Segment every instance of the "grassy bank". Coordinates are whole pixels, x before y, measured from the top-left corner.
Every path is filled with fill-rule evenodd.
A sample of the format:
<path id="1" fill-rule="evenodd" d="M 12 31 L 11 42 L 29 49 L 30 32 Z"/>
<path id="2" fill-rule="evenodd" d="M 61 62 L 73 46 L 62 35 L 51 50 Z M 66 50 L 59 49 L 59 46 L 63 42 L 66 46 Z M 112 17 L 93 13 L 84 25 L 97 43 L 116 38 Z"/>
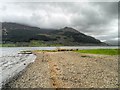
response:
<path id="1" fill-rule="evenodd" d="M 48 45 L 50 44 L 46 45 L 48 44 L 35 44 L 23 43 L 20 44 L 19 42 L 19 44 L 17 43 L 13 44 L 0 44 L 0 47 L 46 47 L 59 46 L 65 46 L 61 44 L 54 44 Z"/>
<path id="2" fill-rule="evenodd" d="M 0 44 L 0 47 L 18 47 L 14 44 Z"/>
<path id="3" fill-rule="evenodd" d="M 112 55 L 120 55 L 120 49 L 91 49 L 87 50 L 79 50 L 74 52 L 84 53 L 97 54 Z"/>
<path id="4" fill-rule="evenodd" d="M 96 54 L 110 55 L 120 55 L 120 49 L 93 49 L 85 50 L 71 49 L 59 49 L 55 50 L 36 50 L 36 52 L 54 52 L 67 51 L 72 51 L 82 53 Z"/>

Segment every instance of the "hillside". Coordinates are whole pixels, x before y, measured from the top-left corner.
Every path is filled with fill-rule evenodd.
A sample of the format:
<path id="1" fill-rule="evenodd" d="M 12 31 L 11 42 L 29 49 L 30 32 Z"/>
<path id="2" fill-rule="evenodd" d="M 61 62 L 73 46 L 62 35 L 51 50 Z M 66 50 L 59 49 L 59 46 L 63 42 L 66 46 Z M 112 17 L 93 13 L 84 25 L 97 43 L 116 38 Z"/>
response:
<path id="1" fill-rule="evenodd" d="M 9 23 L 6 22 L 2 23 L 2 34 L 3 44 L 10 43 L 14 44 L 18 44 L 18 46 L 29 46 L 30 44 L 33 45 L 37 46 L 38 45 L 49 46 L 54 45 L 52 46 L 56 45 L 71 46 L 88 45 L 108 45 L 104 43 L 103 43 L 99 40 L 95 39 L 95 38 L 84 34 L 70 27 L 67 27 L 59 29 L 46 29 L 35 27 L 30 26 L 26 25 L 19 24 L 15 23 Z"/>

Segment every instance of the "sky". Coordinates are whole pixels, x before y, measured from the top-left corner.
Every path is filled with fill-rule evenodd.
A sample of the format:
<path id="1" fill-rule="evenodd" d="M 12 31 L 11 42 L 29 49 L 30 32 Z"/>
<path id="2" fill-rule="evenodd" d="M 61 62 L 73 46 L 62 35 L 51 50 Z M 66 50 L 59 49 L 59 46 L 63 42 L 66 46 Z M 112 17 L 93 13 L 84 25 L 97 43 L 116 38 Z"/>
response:
<path id="1" fill-rule="evenodd" d="M 116 2 L 11 2 L 3 3 L 5 2 L 1 3 L 0 4 L 0 22 L 14 22 L 18 23 L 25 24 L 42 28 L 52 28 L 57 29 L 66 27 L 71 27 L 76 29 L 81 32 L 94 37 L 102 41 L 117 43 L 118 39 L 118 3 Z"/>

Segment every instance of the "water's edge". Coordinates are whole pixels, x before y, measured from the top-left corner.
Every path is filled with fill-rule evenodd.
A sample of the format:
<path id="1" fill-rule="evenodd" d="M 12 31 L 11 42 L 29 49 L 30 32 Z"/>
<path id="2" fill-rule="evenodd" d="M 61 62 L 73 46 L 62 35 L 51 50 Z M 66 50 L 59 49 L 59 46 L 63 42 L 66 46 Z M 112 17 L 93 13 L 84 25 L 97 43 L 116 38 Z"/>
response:
<path id="1" fill-rule="evenodd" d="M 13 65 L 11 69 L 6 69 L 0 73 L 3 73 L 1 75 L 2 79 L 0 83 L 1 87 L 0 85 L 0 88 L 2 88 L 7 84 L 5 83 L 9 83 L 12 79 L 13 81 L 13 78 L 18 77 L 20 73 L 21 75 L 22 71 L 23 73 L 26 68 L 27 67 L 32 63 L 35 61 L 36 57 L 36 55 L 32 54 L 26 54 L 28 55 L 26 59 L 26 57 L 23 57 L 21 58 L 26 60 L 22 62 L 19 62 L 19 64 Z M 16 58 L 15 60 L 17 61 Z M 8 57 L 7 59 L 9 59 Z M 20 60 L 19 58 L 18 60 Z M 5 60 L 6 60 L 6 59 L 5 58 Z M 8 65 L 9 65 L 9 64 L 8 63 Z M 6 70 L 7 70 L 7 71 L 6 72 Z"/>
<path id="2" fill-rule="evenodd" d="M 118 49 L 118 47 L 98 47 L 100 46 L 94 47 L 93 46 L 91 47 L 92 46 L 87 47 L 85 46 L 79 47 L 75 46 L 77 47 L 18 47 L 14 48 L 16 47 L 1 48 L 4 50 L 2 52 L 6 54 L 3 54 L 0 58 L 10 56 L 14 56 L 14 54 L 17 55 L 15 54 L 19 52 L 17 51 L 26 50 L 32 50 L 30 51 L 39 50 L 54 50 L 59 48 L 62 49 L 80 49 L 78 50 L 87 49 Z M 5 76 L 7 76 L 7 74 L 11 75 L 11 77 L 6 77 L 8 78 L 4 81 L 0 82 L 1 83 L 2 83 L 0 88 L 6 88 L 10 86 L 7 86 L 7 83 L 11 82 L 12 80 L 16 79 L 25 72 L 28 66 L 35 61 L 36 57 L 31 59 L 35 59 L 33 60 L 30 59 L 32 58 L 27 58 L 24 62 L 17 64 L 19 65 L 16 70 L 13 69 L 14 72 L 13 72 L 9 74 L 9 73 L 10 72 L 6 73 L 7 71 L 4 73 L 2 73 L 3 75 L 6 74 Z M 23 67 L 21 67 L 23 63 L 25 63 L 27 64 Z M 2 75 L 1 77 L 3 77 Z M 22 68 L 19 68 L 20 67 Z"/>
<path id="3" fill-rule="evenodd" d="M 35 63 L 33 62 L 31 63 L 30 63 L 21 71 L 14 76 L 8 79 L 7 82 L 5 82 L 2 86 L 1 90 L 8 90 L 8 88 L 12 88 L 8 85 L 11 81 L 15 80 L 21 76 L 22 76 L 22 75 L 32 63 Z"/>

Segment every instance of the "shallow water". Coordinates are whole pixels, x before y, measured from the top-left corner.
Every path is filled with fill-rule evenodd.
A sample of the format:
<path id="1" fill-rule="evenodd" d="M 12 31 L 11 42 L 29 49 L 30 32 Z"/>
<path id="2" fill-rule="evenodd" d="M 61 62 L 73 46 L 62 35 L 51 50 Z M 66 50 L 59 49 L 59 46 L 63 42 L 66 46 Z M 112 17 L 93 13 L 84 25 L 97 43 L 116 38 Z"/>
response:
<path id="1" fill-rule="evenodd" d="M 35 60 L 36 56 L 32 54 L 17 54 L 23 49 L 21 48 L 2 48 L 1 52 L 2 50 L 2 55 L 0 57 L 0 76 L 1 74 L 0 79 L 0 84 L 2 88 L 2 85 L 8 82 L 9 80 L 10 79 L 21 71 L 29 64 Z"/>
<path id="2" fill-rule="evenodd" d="M 117 47 L 107 47 L 95 46 L 97 47 L 93 46 L 80 46 L 80 47 L 78 46 L 74 47 L 76 46 L 70 47 L 72 46 L 66 46 L 62 47 L 4 47 L 0 48 L 0 76 L 1 74 L 0 79 L 0 85 L 4 84 L 9 81 L 9 79 L 16 75 L 17 74 L 21 71 L 29 64 L 35 60 L 36 56 L 32 54 L 18 54 L 20 51 L 25 50 L 54 50 L 58 48 L 69 49 L 97 49 L 102 48 L 100 49 L 104 48 L 108 49 L 113 48 L 119 48 Z"/>

